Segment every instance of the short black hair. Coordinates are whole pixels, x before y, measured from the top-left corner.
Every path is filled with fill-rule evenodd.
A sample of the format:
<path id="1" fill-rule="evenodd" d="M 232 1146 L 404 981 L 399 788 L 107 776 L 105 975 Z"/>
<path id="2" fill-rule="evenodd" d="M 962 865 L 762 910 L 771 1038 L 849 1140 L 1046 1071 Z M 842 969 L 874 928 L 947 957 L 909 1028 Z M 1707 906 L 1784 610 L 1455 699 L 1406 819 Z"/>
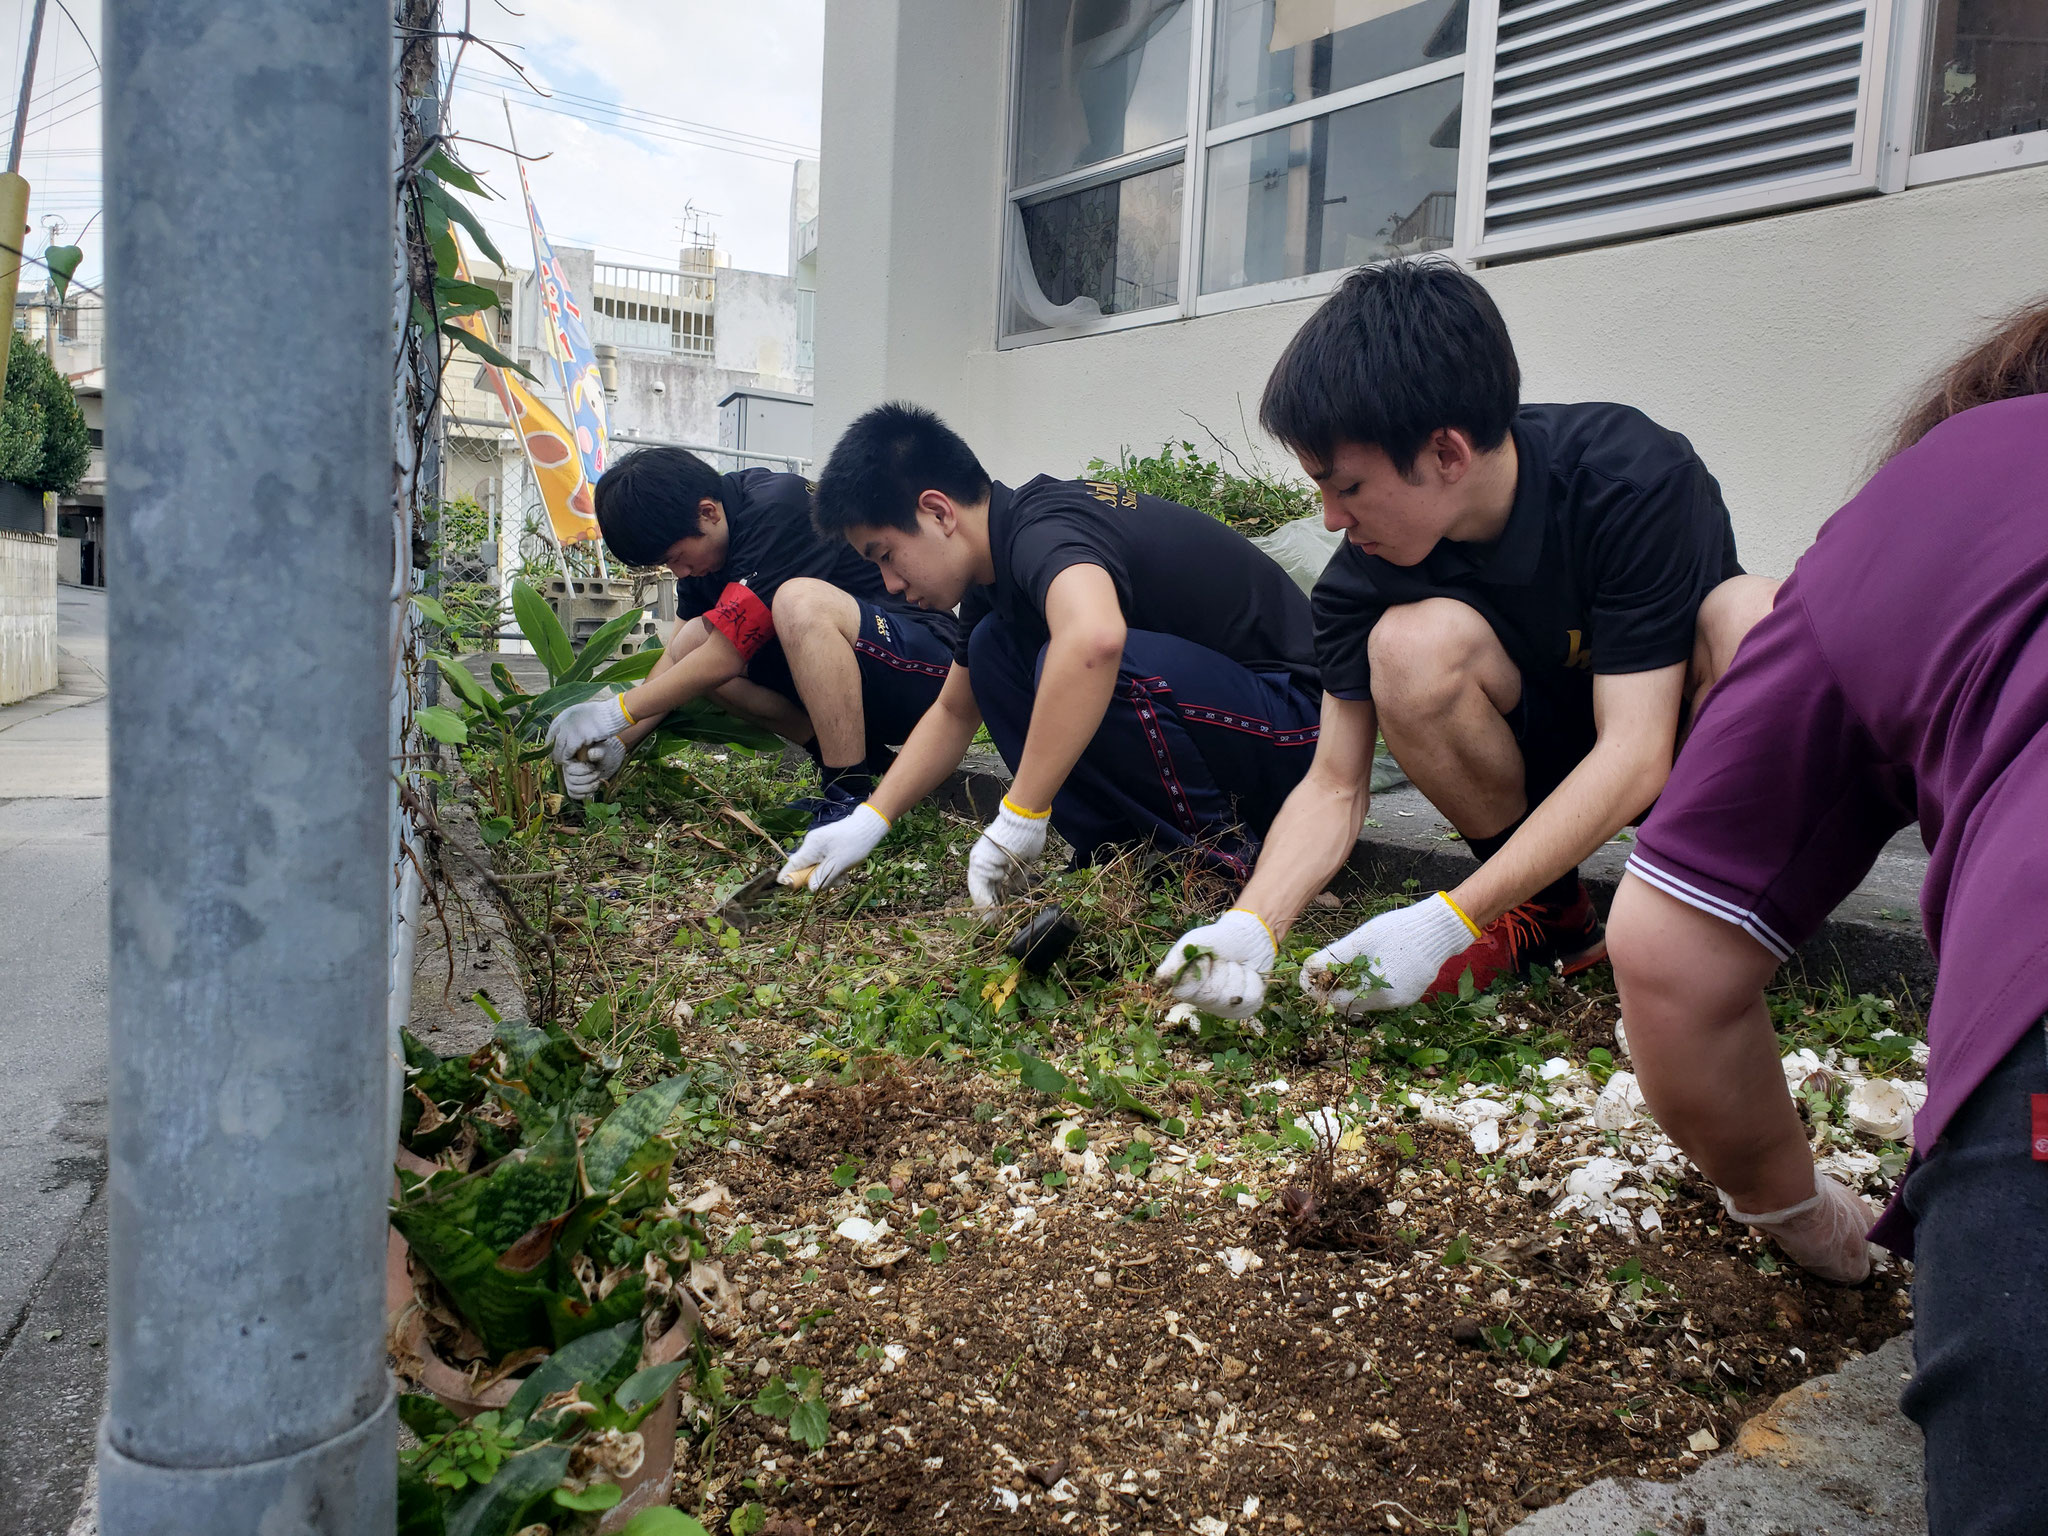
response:
<path id="1" fill-rule="evenodd" d="M 699 505 L 704 498 L 723 503 L 724 491 L 718 470 L 682 448 L 655 446 L 630 452 L 604 471 L 593 490 L 596 515 L 606 548 L 622 564 L 642 567 L 660 565 L 675 542 L 700 533 Z"/>
<path id="2" fill-rule="evenodd" d="M 851 526 L 891 527 L 910 532 L 917 528 L 917 501 L 925 490 L 938 490 L 959 504 L 974 505 L 989 497 L 992 482 L 968 444 L 932 411 L 906 402 L 892 402 L 870 409 L 848 426 L 838 439 L 817 482 L 812 519 L 819 533 L 829 539 L 843 538 Z"/>
<path id="3" fill-rule="evenodd" d="M 1505 439 L 1519 405 L 1520 371 L 1504 321 L 1484 286 L 1450 259 L 1426 256 L 1375 263 L 1352 272 L 1291 340 L 1269 379 L 1259 408 L 1265 430 L 1312 464 L 1328 466 L 1341 442 L 1380 447 L 1405 477 L 1433 433 L 1446 428 L 1462 429 L 1482 452 L 1494 449 Z"/>

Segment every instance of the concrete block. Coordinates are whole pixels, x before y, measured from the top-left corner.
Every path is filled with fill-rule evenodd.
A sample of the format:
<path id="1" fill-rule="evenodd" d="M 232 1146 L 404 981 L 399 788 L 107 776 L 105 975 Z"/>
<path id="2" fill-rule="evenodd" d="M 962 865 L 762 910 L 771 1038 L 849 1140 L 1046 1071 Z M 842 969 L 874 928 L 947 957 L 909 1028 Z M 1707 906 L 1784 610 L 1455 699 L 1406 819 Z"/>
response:
<path id="1" fill-rule="evenodd" d="M 1733 1445 L 1675 1484 L 1604 1478 L 1514 1527 L 1509 1536 L 1765 1536 L 1769 1533 L 1823 1533 L 1827 1536 L 1925 1536 L 1922 1441 L 1918 1428 L 1898 1412 L 1897 1399 L 1913 1364 L 1909 1334 L 1892 1340 L 1834 1374 L 1803 1383 L 1743 1425 Z"/>

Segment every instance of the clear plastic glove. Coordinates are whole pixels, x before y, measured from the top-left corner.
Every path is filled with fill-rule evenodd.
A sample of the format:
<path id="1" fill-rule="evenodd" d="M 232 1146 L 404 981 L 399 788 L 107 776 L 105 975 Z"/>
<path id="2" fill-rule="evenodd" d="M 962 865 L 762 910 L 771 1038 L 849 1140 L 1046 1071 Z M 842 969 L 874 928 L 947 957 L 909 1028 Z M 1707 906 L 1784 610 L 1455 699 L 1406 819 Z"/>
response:
<path id="1" fill-rule="evenodd" d="M 1414 1004 L 1432 984 L 1446 961 L 1473 943 L 1480 931 L 1441 891 L 1424 900 L 1374 918 L 1313 955 L 1304 964 L 1299 982 L 1305 993 L 1348 1017 Z M 1331 974 L 1338 968 L 1359 960 L 1366 960 L 1383 986 L 1353 989 Z"/>
<path id="2" fill-rule="evenodd" d="M 1760 1214 L 1742 1213 L 1723 1192 L 1722 1201 L 1729 1216 L 1770 1236 L 1787 1257 L 1817 1277 L 1843 1285 L 1860 1284 L 1871 1270 L 1870 1247 L 1865 1236 L 1876 1216 L 1865 1200 L 1842 1184 L 1816 1171 L 1814 1196 L 1784 1210 Z"/>
<path id="3" fill-rule="evenodd" d="M 781 885 L 822 890 L 835 884 L 871 853 L 891 828 L 890 821 L 866 801 L 842 819 L 811 830 L 789 858 L 776 878 Z"/>
<path id="4" fill-rule="evenodd" d="M 988 908 L 999 904 L 1020 891 L 1030 872 L 1044 853 L 1050 812 L 1028 813 L 1005 796 L 998 817 L 990 823 L 970 853 L 968 868 L 969 894 L 976 908 Z"/>
<path id="5" fill-rule="evenodd" d="M 1278 951 L 1270 930 L 1256 913 L 1235 907 L 1211 924 L 1191 930 L 1178 939 L 1155 972 L 1155 981 L 1171 986 L 1173 997 L 1210 1015 L 1234 1019 L 1250 1018 L 1262 1005 L 1267 977 Z M 1190 950 L 1208 952 L 1190 955 Z"/>
<path id="6" fill-rule="evenodd" d="M 586 802 L 595 795 L 602 784 L 618 772 L 626 757 L 625 745 L 614 735 L 584 749 L 582 754 L 563 765 L 561 772 L 565 790 L 571 797 Z"/>
<path id="7" fill-rule="evenodd" d="M 551 723 L 545 737 L 555 763 L 562 767 L 581 757 L 584 748 L 615 736 L 634 723 L 623 707 L 620 695 L 615 692 L 563 709 Z"/>

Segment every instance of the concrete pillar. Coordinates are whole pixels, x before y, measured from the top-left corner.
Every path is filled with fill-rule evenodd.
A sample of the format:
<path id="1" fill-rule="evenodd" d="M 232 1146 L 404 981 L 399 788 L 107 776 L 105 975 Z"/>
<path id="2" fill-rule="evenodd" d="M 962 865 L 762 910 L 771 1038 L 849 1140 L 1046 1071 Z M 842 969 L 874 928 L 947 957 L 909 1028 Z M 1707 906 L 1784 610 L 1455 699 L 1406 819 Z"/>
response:
<path id="1" fill-rule="evenodd" d="M 387 742 L 393 635 L 393 46 L 387 0 L 110 0 L 105 13 L 109 506 L 112 822 L 109 1404 L 99 1449 L 101 1530 L 109 1536 L 384 1536 L 393 1526 L 395 1410 L 383 1352 L 382 1260 L 389 1168 L 385 1058 L 392 767 Z"/>

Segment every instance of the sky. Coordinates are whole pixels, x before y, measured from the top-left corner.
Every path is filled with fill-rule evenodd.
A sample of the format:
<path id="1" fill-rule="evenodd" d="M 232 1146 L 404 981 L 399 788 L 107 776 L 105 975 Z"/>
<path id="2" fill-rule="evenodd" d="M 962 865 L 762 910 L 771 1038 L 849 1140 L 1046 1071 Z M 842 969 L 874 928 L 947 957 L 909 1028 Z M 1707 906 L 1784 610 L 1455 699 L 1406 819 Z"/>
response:
<path id="1" fill-rule="evenodd" d="M 676 264 L 686 207 L 707 213 L 710 232 L 734 266 L 786 272 L 791 165 L 799 152 L 815 155 L 819 134 L 824 0 L 515 0 L 517 12 L 496 0 L 468 0 L 469 25 L 556 97 L 545 100 L 520 82 L 507 63 L 473 43 L 464 54 L 449 115 L 462 158 L 502 196 L 479 210 L 509 262 L 531 266 L 500 96 L 510 99 L 519 150 L 533 159 L 527 170 L 549 235 L 558 243 L 593 246 L 607 259 L 666 268 Z M 30 255 L 47 245 L 46 220 L 62 220 L 59 242 L 83 244 L 81 279 L 97 283 L 101 269 L 100 168 L 99 0 L 49 0 L 20 170 L 31 183 Z M 33 0 L 0 0 L 0 62 L 7 66 L 0 133 L 12 124 Z M 461 27 L 465 0 L 443 0 L 443 26 Z"/>

